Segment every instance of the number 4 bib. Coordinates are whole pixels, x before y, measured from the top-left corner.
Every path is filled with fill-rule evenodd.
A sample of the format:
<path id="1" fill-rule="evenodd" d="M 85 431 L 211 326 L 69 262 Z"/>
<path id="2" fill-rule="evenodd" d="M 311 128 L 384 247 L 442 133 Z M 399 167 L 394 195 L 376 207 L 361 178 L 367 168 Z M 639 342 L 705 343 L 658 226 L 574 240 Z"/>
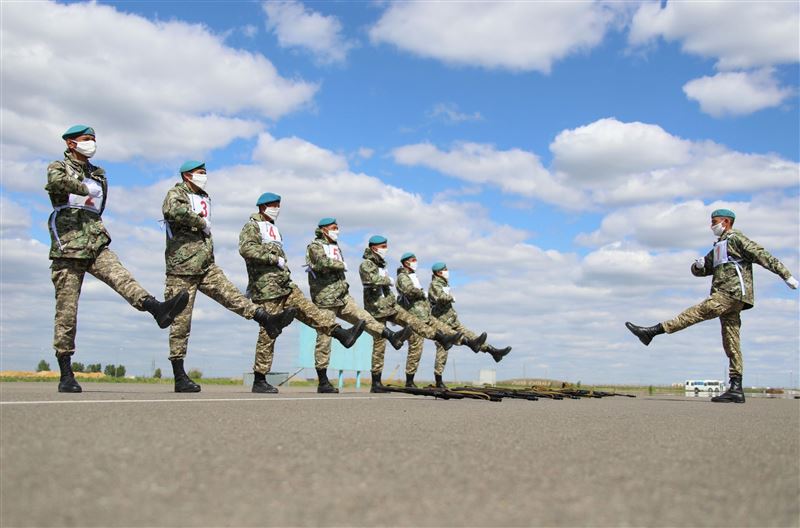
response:
<path id="1" fill-rule="evenodd" d="M 262 243 L 270 243 L 275 242 L 282 245 L 282 237 L 279 230 L 277 226 L 269 222 L 264 221 L 260 221 L 256 223 L 258 225 L 262 240 Z"/>

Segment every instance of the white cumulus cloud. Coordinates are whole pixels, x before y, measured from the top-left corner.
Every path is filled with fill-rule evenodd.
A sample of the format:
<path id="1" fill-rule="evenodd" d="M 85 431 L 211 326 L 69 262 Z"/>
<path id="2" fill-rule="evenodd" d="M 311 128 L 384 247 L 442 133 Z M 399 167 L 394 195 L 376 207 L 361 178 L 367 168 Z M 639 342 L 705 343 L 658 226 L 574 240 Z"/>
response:
<path id="1" fill-rule="evenodd" d="M 591 187 L 593 181 L 604 181 L 624 178 L 633 173 L 662 169 L 685 163 L 689 160 L 691 143 L 668 133 L 657 125 L 635 122 L 625 123 L 612 118 L 604 118 L 584 126 L 562 131 L 549 146 L 554 156 L 554 167 L 569 174 L 573 180 L 584 182 Z"/>
<path id="2" fill-rule="evenodd" d="M 684 85 L 683 89 L 688 98 L 699 102 L 702 111 L 715 117 L 730 115 L 743 115 L 779 105 L 794 93 L 793 89 L 782 87 L 772 75 L 774 66 L 800 62 L 800 2 L 762 1 L 730 2 L 726 1 L 670 2 L 662 7 L 660 2 L 643 3 L 635 13 L 630 24 L 629 41 L 634 47 L 652 44 L 659 38 L 680 44 L 684 52 L 702 57 L 716 59 L 715 67 L 720 73 L 691 80 Z"/>
<path id="3" fill-rule="evenodd" d="M 592 49 L 601 42 L 615 18 L 615 12 L 619 7 L 599 2 L 392 2 L 369 32 L 372 42 L 392 44 L 402 50 L 424 57 L 432 58 L 451 64 L 517 71 L 538 71 L 549 74 L 553 63 L 575 53 Z"/>
<path id="4" fill-rule="evenodd" d="M 429 143 L 422 143 L 403 146 L 392 151 L 395 162 L 405 165 L 429 167 L 443 173 L 469 182 L 493 185 L 509 193 L 513 193 L 528 197 L 536 197 L 544 201 L 570 207 L 580 206 L 583 198 L 572 189 L 566 187 L 554 177 L 542 164 L 538 156 L 530 152 L 520 149 L 499 150 L 492 145 L 465 142 L 454 145 L 450 151 L 444 151 Z"/>
<path id="5" fill-rule="evenodd" d="M 717 68 L 722 70 L 743 69 L 797 62 L 800 58 L 800 37 L 797 32 L 800 25 L 800 6 L 797 2 L 759 1 L 730 2 L 726 1 L 682 2 L 667 2 L 663 8 L 660 2 L 654 1 L 641 4 L 632 21 L 629 36 L 630 42 L 635 45 L 645 44 L 659 37 L 680 43 L 685 52 L 704 57 L 718 59 Z"/>
<path id="6" fill-rule="evenodd" d="M 276 139 L 269 134 L 265 132 L 259 135 L 258 142 L 253 153 L 254 160 L 276 170 L 301 170 L 319 173 L 328 173 L 342 170 L 347 168 L 347 161 L 344 157 L 299 138 L 295 137 Z"/>
<path id="7" fill-rule="evenodd" d="M 728 115 L 746 115 L 767 108 L 779 106 L 796 92 L 791 88 L 781 87 L 770 69 L 766 69 L 753 72 L 722 72 L 712 76 L 706 76 L 692 80 L 684 85 L 683 90 L 687 97 L 698 102 L 702 111 L 715 117 L 720 117 Z"/>
<path id="8" fill-rule="evenodd" d="M 299 48 L 307 50 L 321 63 L 335 63 L 344 61 L 350 49 L 354 48 L 354 43 L 350 41 L 344 36 L 341 22 L 334 16 L 325 16 L 304 6 L 302 2 L 296 0 L 264 1 L 263 8 L 267 18 L 267 29 L 274 32 L 281 47 L 290 48 Z"/>
<path id="9" fill-rule="evenodd" d="M 105 159 L 117 161 L 136 157 L 171 160 L 225 146 L 236 138 L 252 137 L 264 128 L 261 119 L 277 119 L 308 104 L 318 88 L 312 83 L 282 77 L 269 60 L 262 55 L 232 48 L 205 26 L 177 21 L 156 22 L 97 3 L 15 2 L 3 6 L 3 104 L 0 115 L 5 130 L 15 130 L 13 135 L 2 138 L 22 162 L 59 148 L 61 132 L 74 123 L 85 123 L 96 127 L 99 151 Z M 76 41 L 75 34 L 91 35 L 95 46 Z"/>
<path id="10" fill-rule="evenodd" d="M 724 193 L 761 191 L 771 189 L 796 188 L 800 177 L 800 165 L 775 154 L 742 153 L 710 141 L 689 141 L 670 134 L 657 125 L 635 122 L 621 122 L 611 117 L 575 129 L 562 131 L 550 146 L 554 155 L 553 167 L 566 185 L 576 186 L 590 194 L 592 201 L 598 204 L 615 205 L 647 202 L 675 198 L 694 198 L 713 197 Z"/>

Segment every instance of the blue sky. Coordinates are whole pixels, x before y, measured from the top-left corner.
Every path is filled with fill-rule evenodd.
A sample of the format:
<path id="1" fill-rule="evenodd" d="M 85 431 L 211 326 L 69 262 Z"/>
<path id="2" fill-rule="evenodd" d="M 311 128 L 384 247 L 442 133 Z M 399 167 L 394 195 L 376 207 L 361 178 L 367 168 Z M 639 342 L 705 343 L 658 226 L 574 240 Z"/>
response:
<path id="1" fill-rule="evenodd" d="M 569 379 L 666 383 L 689 377 L 720 377 L 725 363 L 713 321 L 644 349 L 620 328 L 627 316 L 650 324 L 702 299 L 709 285 L 690 276 L 687 265 L 711 243 L 706 216 L 715 205 L 739 209 L 741 229 L 769 248 L 797 274 L 799 120 L 798 6 L 790 3 L 554 3 L 544 4 L 293 2 L 141 2 L 4 5 L 3 246 L 5 298 L 36 299 L 30 313 L 3 314 L 3 368 L 25 368 L 48 349 L 52 296 L 46 265 L 44 166 L 61 153 L 60 133 L 75 121 L 98 128 L 97 163 L 109 170 L 112 186 L 107 215 L 117 253 L 155 294 L 163 286 L 163 235 L 158 230 L 160 199 L 183 158 L 200 157 L 208 161 L 212 196 L 224 212 L 215 240 L 224 270 L 243 288 L 243 265 L 234 244 L 256 191 L 281 190 L 296 283 L 306 287 L 298 266 L 318 216 L 340 216 L 347 251 L 356 265 L 364 239 L 378 231 L 397 241 L 389 261 L 407 249 L 424 252 L 423 263 L 450 261 L 463 321 L 516 348 L 498 368 L 499 378 L 519 376 L 523 364 Z M 764 380 L 785 384 L 790 373 L 799 374 L 797 296 L 776 276 L 758 273 L 756 309 L 744 318 L 745 363 Z M 254 336 L 251 326 L 209 303 L 199 305 L 200 329 L 193 332 L 194 357 L 209 371 L 229 376 L 247 370 Z M 99 283 L 82 297 L 82 314 L 108 308 L 135 333 L 146 323 Z M 165 363 L 166 335 L 146 329 L 143 352 L 126 363 L 144 371 L 154 358 Z M 87 358 L 103 362 L 105 337 L 81 325 Z M 474 376 L 495 364 L 461 352 L 459 375 Z M 213 353 L 227 327 L 243 334 L 223 356 Z M 275 366 L 292 367 L 291 331 Z M 83 49 L 68 31 L 91 32 L 91 49 Z M 75 95 L 78 82 L 90 87 L 93 96 Z M 361 299 L 357 275 L 350 273 L 355 298 Z M 33 271 L 23 270 L 27 258 L 43 265 Z M 49 26 L 57 19 L 66 20 L 69 31 Z M 432 350 L 427 350 L 422 369 L 430 369 Z M 387 365 L 403 358 L 393 351 Z"/>

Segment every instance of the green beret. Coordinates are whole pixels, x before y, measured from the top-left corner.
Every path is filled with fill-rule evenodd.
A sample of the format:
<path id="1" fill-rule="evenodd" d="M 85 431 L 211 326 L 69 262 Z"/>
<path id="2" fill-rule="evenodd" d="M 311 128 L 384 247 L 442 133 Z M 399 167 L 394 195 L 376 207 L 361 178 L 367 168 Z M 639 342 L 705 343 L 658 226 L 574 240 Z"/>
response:
<path id="1" fill-rule="evenodd" d="M 432 269 L 433 272 L 437 272 L 446 269 L 446 263 L 442 262 L 437 262 L 433 264 Z"/>
<path id="2" fill-rule="evenodd" d="M 400 259 L 401 262 L 411 258 L 416 258 L 416 255 L 412 252 L 407 252 L 403 254 Z"/>
<path id="3" fill-rule="evenodd" d="M 179 171 L 181 174 L 186 172 L 190 172 L 196 169 L 205 167 L 205 163 L 202 161 L 192 160 L 188 160 L 183 163 L 180 167 Z"/>
<path id="4" fill-rule="evenodd" d="M 718 210 L 714 210 L 711 214 L 711 217 L 727 217 L 735 220 L 736 216 L 734 212 L 728 209 L 716 209 Z"/>
<path id="5" fill-rule="evenodd" d="M 70 139 L 84 135 L 90 135 L 95 136 L 95 132 L 93 128 L 85 125 L 74 125 L 62 134 L 62 139 Z"/>
<path id="6" fill-rule="evenodd" d="M 321 219 L 318 223 L 318 227 L 325 227 L 333 224 L 337 224 L 337 222 L 336 218 L 330 217 L 326 217 Z"/>
<path id="7" fill-rule="evenodd" d="M 258 206 L 269 203 L 276 202 L 281 202 L 281 196 L 277 194 L 269 192 L 264 192 L 258 199 L 256 205 Z"/>
<path id="8" fill-rule="evenodd" d="M 383 244 L 388 242 L 387 238 L 381 235 L 373 235 L 369 240 L 369 245 L 378 245 Z"/>

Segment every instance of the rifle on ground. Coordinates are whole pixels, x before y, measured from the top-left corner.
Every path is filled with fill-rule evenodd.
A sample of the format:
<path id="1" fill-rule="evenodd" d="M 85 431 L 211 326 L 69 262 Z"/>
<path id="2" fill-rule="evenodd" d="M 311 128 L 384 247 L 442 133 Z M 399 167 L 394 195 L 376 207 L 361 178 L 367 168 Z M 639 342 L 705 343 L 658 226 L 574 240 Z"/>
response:
<path id="1" fill-rule="evenodd" d="M 465 388 L 462 390 L 455 390 L 438 388 L 431 386 L 419 388 L 394 386 L 392 385 L 383 385 L 383 389 L 388 392 L 402 393 L 416 395 L 427 396 L 445 400 L 454 399 L 477 399 L 486 401 L 501 402 L 503 397 L 497 395 L 484 393 L 486 392 L 473 390 L 472 388 Z"/>

